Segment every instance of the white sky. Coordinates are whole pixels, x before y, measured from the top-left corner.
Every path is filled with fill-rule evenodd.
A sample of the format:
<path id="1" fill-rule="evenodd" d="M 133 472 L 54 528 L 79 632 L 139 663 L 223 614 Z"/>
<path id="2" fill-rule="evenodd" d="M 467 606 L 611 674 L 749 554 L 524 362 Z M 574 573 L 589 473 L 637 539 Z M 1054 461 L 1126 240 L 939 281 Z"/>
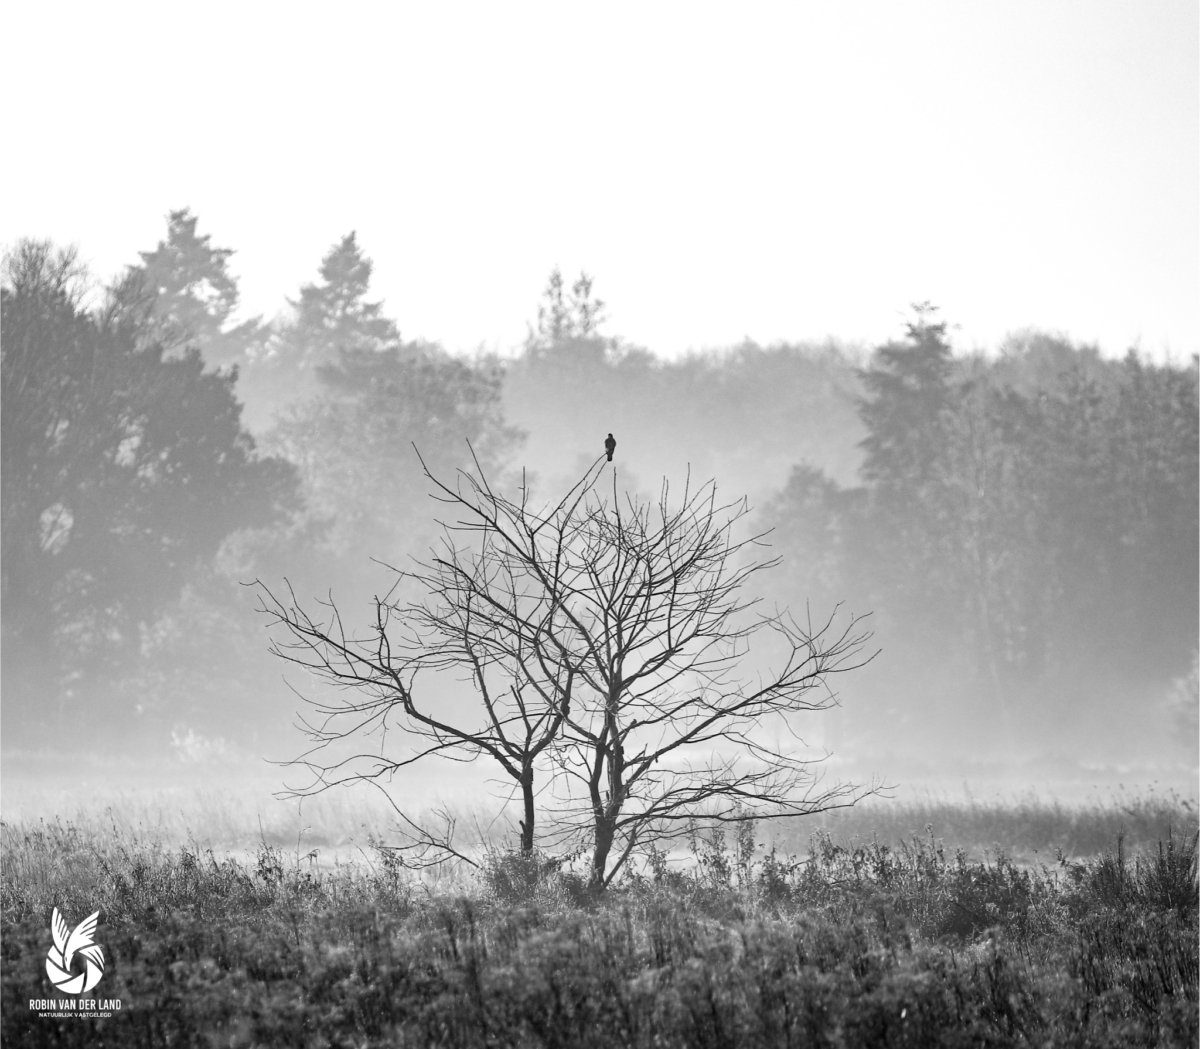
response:
<path id="1" fill-rule="evenodd" d="M 316 274 L 322 254 L 351 228 L 376 266 L 374 288 L 405 336 L 437 339 L 450 349 L 513 348 L 523 337 L 551 267 L 589 270 L 609 308 L 609 331 L 667 356 L 691 347 L 836 337 L 873 342 L 899 335 L 909 302 L 933 299 L 965 348 L 995 345 L 1007 331 L 1035 325 L 1121 353 L 1130 345 L 1179 359 L 1200 349 L 1200 18 L 1195 0 L 978 0 L 727 4 L 673 3 L 129 3 L 108 3 L 9 3 L 0 24 L 5 154 L 0 170 L 0 243 L 28 234 L 76 244 L 99 276 L 108 277 L 163 238 L 167 211 L 190 206 L 216 245 L 231 248 L 247 311 L 272 316 Z"/>

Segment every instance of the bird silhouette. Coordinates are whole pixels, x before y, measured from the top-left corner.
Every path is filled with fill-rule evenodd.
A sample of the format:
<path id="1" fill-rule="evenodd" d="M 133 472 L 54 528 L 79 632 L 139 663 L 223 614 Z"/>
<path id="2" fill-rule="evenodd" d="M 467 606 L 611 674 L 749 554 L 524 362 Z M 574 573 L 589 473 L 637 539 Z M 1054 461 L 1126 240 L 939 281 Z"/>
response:
<path id="1" fill-rule="evenodd" d="M 604 443 L 605 450 L 607 454 L 607 459 L 610 463 L 613 458 L 613 454 L 616 446 L 616 442 L 611 432 L 607 436 L 607 437 Z"/>

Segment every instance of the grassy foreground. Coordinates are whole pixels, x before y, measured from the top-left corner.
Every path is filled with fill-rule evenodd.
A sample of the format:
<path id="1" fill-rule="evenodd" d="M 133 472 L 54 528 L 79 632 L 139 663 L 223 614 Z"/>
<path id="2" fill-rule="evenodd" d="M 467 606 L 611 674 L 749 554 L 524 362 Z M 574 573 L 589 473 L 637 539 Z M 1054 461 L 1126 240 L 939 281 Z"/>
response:
<path id="1" fill-rule="evenodd" d="M 947 851 L 931 834 L 896 843 L 844 843 L 819 830 L 803 861 L 756 848 L 753 826 L 728 843 L 721 835 L 698 833 L 690 866 L 678 871 L 659 856 L 601 899 L 589 897 L 578 876 L 497 852 L 481 876 L 435 892 L 376 847 L 367 862 L 319 868 L 264 843 L 253 860 L 239 861 L 201 848 L 56 822 L 3 826 L 2 1043 L 17 1046 L 730 1046 L 1080 1046 L 1195 1046 L 1198 1038 L 1197 857 L 1194 808 L 1184 808 L 1178 832 L 1130 854 L 1123 840 L 1091 859 L 1017 865 L 1001 854 L 978 859 Z M 43 969 L 54 905 L 74 924 L 98 908 L 107 970 L 94 994 L 123 1002 L 110 1019 L 44 1018 L 30 1012 L 29 998 L 53 997 Z"/>

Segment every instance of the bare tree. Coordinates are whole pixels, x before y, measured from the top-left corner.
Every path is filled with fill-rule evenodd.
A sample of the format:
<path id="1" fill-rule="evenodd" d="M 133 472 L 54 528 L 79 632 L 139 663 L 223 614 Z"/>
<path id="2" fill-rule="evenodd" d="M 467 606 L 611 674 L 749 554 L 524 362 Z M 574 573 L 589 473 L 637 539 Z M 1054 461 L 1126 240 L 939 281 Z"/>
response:
<path id="1" fill-rule="evenodd" d="M 518 677 L 509 673 L 506 684 L 498 684 L 497 661 L 484 640 L 473 636 L 474 610 L 391 602 L 401 581 L 383 598 L 375 598 L 375 621 L 364 637 L 349 636 L 332 597 L 320 602 L 325 614 L 315 619 L 300 603 L 289 585 L 286 603 L 259 581 L 260 609 L 285 629 L 286 639 L 273 641 L 271 651 L 341 690 L 350 690 L 351 698 L 305 699 L 313 711 L 298 722 L 313 746 L 286 765 L 307 770 L 309 779 L 284 793 L 293 797 L 313 795 L 340 784 L 367 783 L 380 787 L 401 821 L 405 842 L 397 847 L 414 867 L 435 864 L 450 854 L 475 866 L 475 859 L 455 846 L 455 819 L 446 808 L 436 813 L 437 826 L 418 821 L 395 802 L 383 785 L 396 772 L 434 756 L 463 763 L 491 757 L 522 795 L 521 850 L 528 854 L 534 850 L 535 762 L 557 735 L 562 719 L 540 701 L 531 708 Z M 445 712 L 444 689 L 426 700 L 420 673 L 467 669 L 478 700 L 458 721 Z M 376 740 L 373 750 L 346 750 L 338 744 Z M 398 733 L 403 741 L 398 749 L 394 741 Z M 560 691 L 570 695 L 569 681 Z"/>
<path id="2" fill-rule="evenodd" d="M 416 584 L 424 599 L 403 604 L 391 594 L 376 601 L 375 621 L 366 639 L 348 639 L 331 601 L 329 622 L 314 622 L 297 605 L 278 602 L 265 590 L 264 607 L 291 636 L 279 653 L 355 693 L 353 700 L 319 706 L 323 720 L 307 726 L 316 749 L 300 760 L 315 772 L 317 790 L 340 779 L 375 776 L 429 756 L 494 759 L 522 798 L 521 847 L 527 853 L 538 847 L 590 853 L 590 881 L 605 887 L 641 846 L 681 836 L 696 816 L 725 821 L 808 814 L 852 803 L 868 791 L 844 783 L 823 789 L 818 768 L 795 733 L 797 715 L 825 709 L 835 702 L 828 678 L 866 663 L 861 619 L 799 624 L 787 613 L 763 613 L 747 585 L 754 575 L 778 563 L 758 556 L 764 536 L 746 532 L 747 502 L 719 503 L 712 482 L 673 498 L 665 481 L 656 504 L 617 496 L 615 472 L 609 497 L 599 487 L 606 465 L 602 455 L 560 502 L 537 508 L 526 484 L 514 500 L 492 487 L 477 461 L 450 486 L 426 471 L 438 500 L 452 511 L 438 549 L 400 580 Z M 398 718 L 420 744 L 401 758 L 374 754 L 367 773 L 355 760 L 319 764 L 314 752 Z M 450 724 L 418 703 L 417 674 L 465 672 L 478 700 L 468 723 Z M 777 667 L 765 670 L 758 647 L 773 649 Z"/>

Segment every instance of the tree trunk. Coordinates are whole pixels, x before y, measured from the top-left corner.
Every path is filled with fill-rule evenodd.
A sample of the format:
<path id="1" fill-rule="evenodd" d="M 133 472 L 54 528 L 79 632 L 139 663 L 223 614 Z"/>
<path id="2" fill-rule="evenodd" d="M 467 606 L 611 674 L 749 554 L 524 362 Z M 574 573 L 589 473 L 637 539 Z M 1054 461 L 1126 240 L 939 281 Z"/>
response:
<path id="1" fill-rule="evenodd" d="M 521 853 L 527 856 L 532 854 L 534 846 L 535 812 L 534 805 L 534 780 L 532 767 L 526 765 L 522 768 L 521 783 L 524 811 L 524 819 L 520 821 L 521 835 Z"/>
<path id="2" fill-rule="evenodd" d="M 615 821 L 607 817 L 596 820 L 595 836 L 590 883 L 590 887 L 594 890 L 601 890 L 604 885 L 604 876 L 615 835 Z"/>

